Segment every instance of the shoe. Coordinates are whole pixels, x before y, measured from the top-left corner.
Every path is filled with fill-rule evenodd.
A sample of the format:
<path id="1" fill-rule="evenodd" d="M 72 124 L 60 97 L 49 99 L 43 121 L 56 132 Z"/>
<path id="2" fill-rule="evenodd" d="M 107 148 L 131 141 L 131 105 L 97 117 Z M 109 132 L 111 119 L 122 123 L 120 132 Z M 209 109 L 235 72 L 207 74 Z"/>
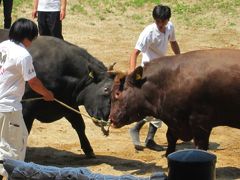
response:
<path id="1" fill-rule="evenodd" d="M 139 151 L 143 151 L 145 147 L 141 145 L 134 145 L 135 150 Z"/>
<path id="2" fill-rule="evenodd" d="M 145 145 L 146 148 L 156 151 L 163 151 L 164 149 L 162 146 L 155 143 L 154 140 L 151 139 L 147 140 L 147 141 Z"/>
<path id="3" fill-rule="evenodd" d="M 144 147 L 143 145 L 142 147 L 139 137 L 139 130 L 138 132 L 135 128 L 131 128 L 129 132 L 130 132 L 130 134 L 132 141 L 134 145 L 134 148 L 139 151 L 143 151 Z"/>

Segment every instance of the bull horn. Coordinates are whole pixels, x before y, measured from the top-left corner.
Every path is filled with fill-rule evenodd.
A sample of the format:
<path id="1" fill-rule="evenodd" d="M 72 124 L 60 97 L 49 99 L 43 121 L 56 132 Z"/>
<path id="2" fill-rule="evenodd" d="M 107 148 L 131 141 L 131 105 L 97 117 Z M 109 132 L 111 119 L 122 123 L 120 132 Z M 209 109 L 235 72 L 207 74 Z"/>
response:
<path id="1" fill-rule="evenodd" d="M 115 67 L 116 62 L 113 62 L 110 66 L 109 64 L 108 71 L 113 71 L 114 65 Z"/>
<path id="2" fill-rule="evenodd" d="M 127 74 L 127 72 L 121 71 L 119 70 L 115 71 L 117 70 L 114 70 L 110 71 L 106 71 L 111 75 L 118 76 L 119 79 L 120 77 L 120 79 L 126 76 Z"/>

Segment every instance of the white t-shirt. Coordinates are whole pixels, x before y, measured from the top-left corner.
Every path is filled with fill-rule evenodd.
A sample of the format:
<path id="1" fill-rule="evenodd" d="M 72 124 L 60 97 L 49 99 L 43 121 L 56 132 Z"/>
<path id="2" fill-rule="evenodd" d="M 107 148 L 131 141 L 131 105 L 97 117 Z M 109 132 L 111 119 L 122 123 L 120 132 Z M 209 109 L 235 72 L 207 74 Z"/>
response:
<path id="1" fill-rule="evenodd" d="M 61 0 L 39 0 L 38 3 L 38 9 L 37 9 L 38 11 L 49 12 L 53 12 L 60 11 L 61 4 Z"/>
<path id="2" fill-rule="evenodd" d="M 165 56 L 167 49 L 169 40 L 170 41 L 176 41 L 175 36 L 175 32 L 173 24 L 169 21 L 166 27 L 165 33 L 160 32 L 158 29 L 156 24 L 154 23 L 150 25 L 149 25 L 144 29 L 140 35 L 135 47 L 135 49 L 137 49 L 141 51 L 142 53 L 142 62 L 141 64 L 143 67 L 144 63 L 145 63 L 157 58 L 164 56 Z"/>
<path id="3" fill-rule="evenodd" d="M 17 44 L 9 40 L 0 43 L 0 112 L 7 112 L 18 111 L 22 109 L 21 100 L 25 90 L 25 82 L 35 77 L 36 75 L 35 70 L 32 63 L 32 58 L 28 51 L 25 48 L 23 44 Z"/>

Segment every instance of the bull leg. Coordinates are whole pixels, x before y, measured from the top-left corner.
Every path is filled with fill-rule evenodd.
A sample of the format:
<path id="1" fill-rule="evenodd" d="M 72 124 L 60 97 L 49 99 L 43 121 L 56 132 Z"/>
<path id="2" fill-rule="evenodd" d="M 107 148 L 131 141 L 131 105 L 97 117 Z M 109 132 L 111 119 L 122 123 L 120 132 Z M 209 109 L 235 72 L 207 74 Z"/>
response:
<path id="1" fill-rule="evenodd" d="M 196 112 L 194 114 L 193 112 L 189 119 L 190 125 L 193 132 L 194 143 L 196 148 L 198 149 L 207 150 L 209 145 L 209 138 L 212 128 L 210 127 L 208 122 L 211 122 L 209 118 L 210 116 L 206 111 L 205 114 L 200 113 Z"/>
<path id="2" fill-rule="evenodd" d="M 176 150 L 176 143 L 178 139 L 175 135 L 174 137 L 174 133 L 168 128 L 166 136 L 167 136 L 168 147 L 166 151 L 166 156 L 165 154 L 166 158 L 168 155 Z"/>
<path id="3" fill-rule="evenodd" d="M 81 147 L 85 154 L 87 158 L 95 158 L 95 155 L 88 139 L 85 133 L 85 124 L 82 117 L 74 112 L 70 112 L 72 113 L 67 113 L 69 114 L 65 116 L 67 120 L 71 123 L 72 126 L 76 131 L 78 135 L 80 141 Z"/>
<path id="4" fill-rule="evenodd" d="M 29 134 L 30 134 L 30 132 L 32 128 L 34 120 L 34 117 L 33 117 L 27 112 L 23 110 L 23 118 L 27 129 Z"/>
<path id="5" fill-rule="evenodd" d="M 194 134 L 194 142 L 195 146 L 197 149 L 208 150 L 209 144 L 209 139 L 211 131 L 211 128 L 210 130 L 206 129 L 201 129 L 199 128 L 193 132 Z"/>
<path id="6" fill-rule="evenodd" d="M 29 118 L 24 118 L 24 121 L 27 128 L 29 134 L 30 134 L 30 130 L 31 131 L 34 120 L 34 118 L 27 117 Z M 24 116 L 23 115 L 23 117 L 24 117 Z"/>

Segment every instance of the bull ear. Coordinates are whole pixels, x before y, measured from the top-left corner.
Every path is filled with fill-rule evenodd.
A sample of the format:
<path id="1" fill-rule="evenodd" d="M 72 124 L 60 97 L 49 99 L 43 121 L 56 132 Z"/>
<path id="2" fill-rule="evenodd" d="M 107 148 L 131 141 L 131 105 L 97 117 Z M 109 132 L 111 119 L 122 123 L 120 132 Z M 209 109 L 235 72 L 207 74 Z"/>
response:
<path id="1" fill-rule="evenodd" d="M 143 73 L 143 67 L 140 66 L 138 67 L 130 74 L 129 75 L 127 78 L 127 81 L 128 83 L 139 87 L 143 84 L 144 80 L 142 77 Z"/>
<path id="2" fill-rule="evenodd" d="M 103 74 L 103 73 L 99 71 L 99 70 L 95 68 L 90 64 L 88 64 L 88 68 L 89 72 L 88 76 L 95 82 L 97 82 L 101 81 Z"/>

